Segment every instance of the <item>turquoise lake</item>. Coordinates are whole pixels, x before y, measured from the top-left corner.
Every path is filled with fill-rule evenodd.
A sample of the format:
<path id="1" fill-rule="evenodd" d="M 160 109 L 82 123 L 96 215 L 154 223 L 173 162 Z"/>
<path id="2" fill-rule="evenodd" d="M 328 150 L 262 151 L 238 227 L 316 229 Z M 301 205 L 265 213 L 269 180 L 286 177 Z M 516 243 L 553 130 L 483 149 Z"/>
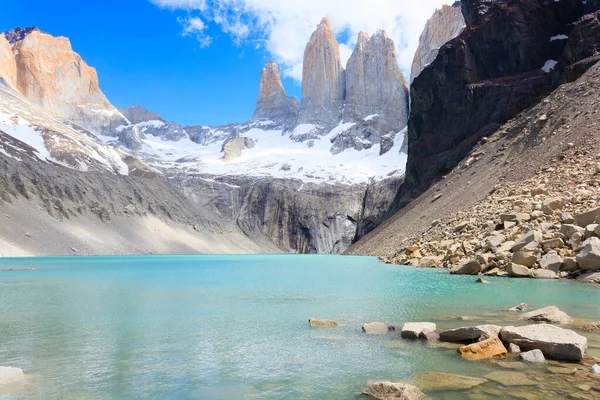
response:
<path id="1" fill-rule="evenodd" d="M 491 364 L 464 361 L 451 348 L 401 339 L 396 335 L 373 336 L 361 333 L 361 324 L 375 320 L 397 325 L 412 321 L 432 321 L 445 328 L 501 321 L 514 317 L 506 309 L 524 301 L 534 308 L 554 304 L 573 317 L 600 320 L 600 287 L 572 282 L 491 278 L 492 285 L 475 284 L 472 276 L 449 276 L 445 270 L 425 270 L 382 264 L 376 258 L 358 257 L 297 255 L 271 255 L 267 256 L 169 256 L 0 259 L 0 270 L 35 267 L 35 271 L 0 272 L 0 365 L 22 368 L 29 378 L 25 384 L 10 393 L 0 392 L 0 399 L 351 399 L 371 380 L 405 380 L 421 370 L 480 376 L 496 368 Z M 327 330 L 309 329 L 308 318 L 334 318 L 344 326 Z M 451 316 L 466 316 L 474 322 L 454 321 Z M 598 352 L 600 344 L 591 340 L 590 352 Z M 432 398 L 462 398 L 437 393 Z"/>

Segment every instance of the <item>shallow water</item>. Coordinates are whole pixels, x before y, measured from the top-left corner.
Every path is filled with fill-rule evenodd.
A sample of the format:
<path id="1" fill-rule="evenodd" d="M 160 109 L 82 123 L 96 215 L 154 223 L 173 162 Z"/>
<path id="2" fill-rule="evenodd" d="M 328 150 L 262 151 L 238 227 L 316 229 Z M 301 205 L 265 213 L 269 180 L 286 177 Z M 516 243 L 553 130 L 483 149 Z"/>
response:
<path id="1" fill-rule="evenodd" d="M 499 368 L 492 363 L 467 362 L 458 357 L 452 345 L 446 347 L 399 339 L 396 335 L 372 336 L 361 333 L 361 324 L 376 320 L 398 325 L 408 321 L 433 321 L 443 328 L 517 319 L 504 310 L 520 302 L 529 302 L 530 308 L 555 304 L 574 317 L 600 320 L 600 289 L 594 286 L 563 281 L 488 279 L 499 284 L 485 285 L 473 283 L 473 276 L 450 276 L 444 270 L 424 270 L 386 265 L 367 257 L 284 255 L 280 256 L 211 256 L 0 259 L 0 269 L 36 267 L 35 271 L 0 272 L 0 365 L 21 367 L 29 376 L 28 382 L 0 399 L 348 399 L 365 388 L 368 380 L 406 380 L 419 371 L 436 371 L 481 376 Z M 335 319 L 344 324 L 340 329 L 311 330 L 307 322 L 310 317 Z M 449 320 L 449 316 L 472 316 L 473 322 Z M 435 398 L 453 397 L 439 392 L 430 394 Z"/>

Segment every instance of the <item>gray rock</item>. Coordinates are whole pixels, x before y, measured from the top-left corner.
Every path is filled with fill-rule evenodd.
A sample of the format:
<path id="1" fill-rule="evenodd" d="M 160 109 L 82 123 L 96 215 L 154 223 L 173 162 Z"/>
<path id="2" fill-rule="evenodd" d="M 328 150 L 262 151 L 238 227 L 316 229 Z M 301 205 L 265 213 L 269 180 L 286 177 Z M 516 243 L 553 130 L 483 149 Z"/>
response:
<path id="1" fill-rule="evenodd" d="M 526 311 L 528 308 L 528 304 L 526 303 L 521 303 L 509 309 L 509 311 Z"/>
<path id="2" fill-rule="evenodd" d="M 419 339 L 430 341 L 437 341 L 440 339 L 440 335 L 437 333 L 433 331 L 423 330 L 419 335 Z"/>
<path id="3" fill-rule="evenodd" d="M 533 230 L 522 236 L 513 246 L 511 251 L 516 252 L 522 249 L 526 246 L 534 242 L 540 243 L 543 239 L 542 233 L 536 230 Z"/>
<path id="4" fill-rule="evenodd" d="M 600 222 L 600 208 L 596 208 L 587 212 L 575 215 L 575 223 L 579 226 L 584 228 L 589 225 L 595 223 Z"/>
<path id="5" fill-rule="evenodd" d="M 564 206 L 562 199 L 558 198 L 551 198 L 544 200 L 542 203 L 542 210 L 545 214 L 549 215 L 553 214 L 555 210 L 561 210 Z"/>
<path id="6" fill-rule="evenodd" d="M 502 327 L 494 325 L 480 325 L 478 326 L 464 327 L 453 329 L 451 329 L 440 332 L 440 340 L 448 342 L 468 342 L 477 341 L 481 339 L 485 339 L 497 337 L 502 328 Z"/>
<path id="7" fill-rule="evenodd" d="M 562 271 L 571 272 L 578 270 L 579 268 L 576 258 L 572 257 L 568 257 L 563 260 L 564 261 L 563 265 L 561 269 Z"/>
<path id="8" fill-rule="evenodd" d="M 372 382 L 369 387 L 360 394 L 368 396 L 376 399 L 385 400 L 422 400 L 426 399 L 425 394 L 418 388 L 409 384 L 385 381 Z"/>
<path id="9" fill-rule="evenodd" d="M 591 272 L 584 273 L 576 277 L 577 280 L 582 281 L 593 283 L 600 283 L 600 270 L 599 272 L 593 271 L 589 271 Z"/>
<path id="10" fill-rule="evenodd" d="M 458 265 L 452 267 L 450 271 L 451 274 L 468 275 L 472 275 L 477 274 L 482 271 L 482 265 L 476 260 L 470 259 L 466 259 L 461 261 Z"/>
<path id="11" fill-rule="evenodd" d="M 509 349 L 510 353 L 517 354 L 521 353 L 521 350 L 519 346 L 515 344 L 511 343 L 509 345 Z"/>
<path id="12" fill-rule="evenodd" d="M 521 316 L 519 320 L 534 322 L 542 322 L 554 324 L 567 324 L 571 322 L 572 318 L 565 313 L 561 311 L 555 306 L 548 306 L 541 309 L 534 310 L 526 313 Z"/>
<path id="13" fill-rule="evenodd" d="M 581 269 L 595 271 L 600 270 L 600 239 L 593 237 L 583 242 L 583 250 L 577 254 L 576 259 L 578 264 Z"/>
<path id="14" fill-rule="evenodd" d="M 576 225 L 570 224 L 563 224 L 562 226 L 561 224 L 560 232 L 566 236 L 566 238 L 570 239 L 573 235 L 575 232 L 585 233 L 585 229 Z"/>
<path id="15" fill-rule="evenodd" d="M 517 264 L 511 262 L 511 263 L 508 264 L 507 271 L 510 277 L 518 277 L 525 278 L 532 277 L 532 271 L 528 268 L 525 266 Z"/>
<path id="16" fill-rule="evenodd" d="M 585 231 L 585 238 L 588 239 L 597 235 L 595 233 L 596 230 L 600 230 L 600 224 L 590 224 L 586 226 Z"/>
<path id="17" fill-rule="evenodd" d="M 367 323 L 363 324 L 362 329 L 362 331 L 368 334 L 385 334 L 388 332 L 389 328 L 390 327 L 386 324 L 381 322 L 370 322 L 372 323 Z"/>
<path id="18" fill-rule="evenodd" d="M 558 360 L 575 361 L 579 361 L 584 355 L 587 349 L 587 339 L 573 331 L 546 324 L 537 324 L 518 327 L 504 327 L 501 332 L 501 337 L 503 341 L 516 344 L 523 350 L 527 351 L 529 350 L 538 349 L 542 351 L 545 357 Z"/>
<path id="19" fill-rule="evenodd" d="M 423 331 L 436 331 L 436 324 L 428 322 L 411 322 L 409 323 L 405 323 L 402 328 L 401 335 L 403 338 L 412 339 L 418 339 L 420 335 Z"/>
<path id="20" fill-rule="evenodd" d="M 536 349 L 529 351 L 520 353 L 520 356 L 523 361 L 529 363 L 541 363 L 545 361 L 545 359 L 544 355 L 541 350 L 537 349 Z"/>
<path id="21" fill-rule="evenodd" d="M 557 273 L 554 272 L 554 271 L 542 269 L 532 270 L 532 277 L 536 279 L 557 279 L 558 277 Z"/>
<path id="22" fill-rule="evenodd" d="M 22 370 L 18 368 L 10 367 L 6 367 L 0 366 L 0 386 L 19 382 L 24 380 L 24 375 Z"/>
<path id="23" fill-rule="evenodd" d="M 521 265 L 528 267 L 533 267 L 538 260 L 537 256 L 531 252 L 522 251 L 518 251 L 518 252 L 513 253 L 512 260 L 512 262 Z"/>

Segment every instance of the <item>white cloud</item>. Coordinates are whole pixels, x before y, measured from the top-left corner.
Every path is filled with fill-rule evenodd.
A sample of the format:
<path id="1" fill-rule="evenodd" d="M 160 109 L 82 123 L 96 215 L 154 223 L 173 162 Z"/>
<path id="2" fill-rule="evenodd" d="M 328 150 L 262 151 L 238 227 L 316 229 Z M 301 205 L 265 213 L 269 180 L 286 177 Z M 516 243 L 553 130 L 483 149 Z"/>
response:
<path id="1" fill-rule="evenodd" d="M 231 36 L 235 43 L 250 41 L 254 43 L 262 43 L 275 60 L 279 62 L 285 75 L 300 81 L 304 48 L 311 34 L 323 16 L 329 17 L 336 36 L 346 38 L 340 45 L 343 62 L 347 60 L 355 43 L 359 31 L 372 33 L 381 28 L 387 31 L 396 44 L 400 67 L 408 74 L 421 32 L 427 19 L 432 15 L 434 10 L 444 4 L 452 3 L 452 0 L 300 0 L 148 0 L 162 7 L 185 10 L 191 14 L 201 16 L 205 20 L 215 24 L 225 33 Z"/>
<path id="2" fill-rule="evenodd" d="M 210 45 L 212 38 L 204 31 L 208 28 L 201 19 L 197 17 L 192 17 L 188 18 L 179 18 L 177 21 L 183 25 L 182 34 L 184 36 L 194 35 L 197 39 L 201 47 L 206 47 Z"/>

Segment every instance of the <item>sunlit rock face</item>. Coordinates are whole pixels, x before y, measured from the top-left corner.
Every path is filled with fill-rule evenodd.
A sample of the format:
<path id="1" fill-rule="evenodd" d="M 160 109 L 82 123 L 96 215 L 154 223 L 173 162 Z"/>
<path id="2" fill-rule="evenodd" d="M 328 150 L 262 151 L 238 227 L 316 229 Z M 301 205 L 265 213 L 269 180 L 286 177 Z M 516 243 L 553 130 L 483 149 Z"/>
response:
<path id="1" fill-rule="evenodd" d="M 452 6 L 444 4 L 441 8 L 436 10 L 432 16 L 427 22 L 419 40 L 419 44 L 413 60 L 411 71 L 411 82 L 421 73 L 423 69 L 435 59 L 441 47 L 452 39 L 459 35 L 465 27 L 465 22 L 461 8 L 461 2 L 457 1 Z"/>
<path id="2" fill-rule="evenodd" d="M 262 71 L 260 79 L 259 90 L 259 95 L 252 120 L 269 120 L 278 123 L 284 123 L 295 119 L 298 113 L 300 107 L 298 102 L 295 98 L 287 96 L 283 87 L 278 66 L 275 62 L 269 61 Z"/>
<path id="3" fill-rule="evenodd" d="M 329 19 L 324 18 L 317 27 L 305 49 L 303 67 L 302 102 L 298 119 L 298 124 L 313 124 L 330 127 L 338 123 L 341 117 L 343 104 L 345 96 L 345 85 L 344 70 L 340 58 L 339 45 L 333 33 Z"/>
<path id="4" fill-rule="evenodd" d="M 12 51 L 15 57 L 17 74 L 16 84 L 18 90 L 29 100 L 49 110 L 60 117 L 70 120 L 78 125 L 95 133 L 114 135 L 114 128 L 126 122 L 125 118 L 107 99 L 99 88 L 96 70 L 85 63 L 79 55 L 72 50 L 69 39 L 62 37 L 54 37 L 35 29 L 6 34 L 14 40 Z"/>
<path id="5" fill-rule="evenodd" d="M 16 88 L 17 83 L 16 82 L 17 75 L 16 66 L 16 62 L 14 57 L 12 53 L 12 49 L 10 44 L 8 40 L 2 35 L 0 35 L 0 78 L 12 88 Z"/>

